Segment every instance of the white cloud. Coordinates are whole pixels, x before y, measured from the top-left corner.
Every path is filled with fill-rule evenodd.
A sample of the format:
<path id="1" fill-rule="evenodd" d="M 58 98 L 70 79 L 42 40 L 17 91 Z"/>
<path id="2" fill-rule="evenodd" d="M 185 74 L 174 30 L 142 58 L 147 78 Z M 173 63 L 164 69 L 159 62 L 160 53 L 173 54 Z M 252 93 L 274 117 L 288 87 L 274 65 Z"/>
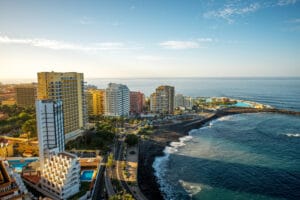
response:
<path id="1" fill-rule="evenodd" d="M 298 1 L 296 0 L 278 0 L 277 5 L 282 6 L 284 6 L 294 4 Z"/>
<path id="2" fill-rule="evenodd" d="M 300 18 L 294 18 L 296 19 L 291 19 L 287 21 L 285 21 L 286 24 L 288 26 L 282 29 L 283 31 L 294 32 L 294 31 L 298 32 L 300 29 Z"/>
<path id="3" fill-rule="evenodd" d="M 262 6 L 258 3 L 253 3 L 249 5 L 244 7 L 238 7 L 232 4 L 224 5 L 226 6 L 222 9 L 211 11 L 204 13 L 204 17 L 209 18 L 221 18 L 226 20 L 230 23 L 231 23 L 235 20 L 232 19 L 234 16 L 243 15 L 250 13 L 252 13 L 260 9 L 261 7 Z"/>
<path id="4" fill-rule="evenodd" d="M 211 38 L 198 38 L 197 41 L 202 42 L 212 42 L 217 41 Z"/>
<path id="5" fill-rule="evenodd" d="M 293 24 L 297 24 L 300 23 L 300 18 L 295 18 L 297 19 L 292 19 L 286 22 Z"/>
<path id="6" fill-rule="evenodd" d="M 116 42 L 111 42 L 97 43 L 86 45 L 71 43 L 66 42 L 62 41 L 53 40 L 37 38 L 32 39 L 24 38 L 13 38 L 6 36 L 4 36 L 0 35 L 0 44 L 16 44 L 29 45 L 35 47 L 40 47 L 55 50 L 66 50 L 89 51 L 94 51 L 111 50 L 132 50 L 139 49 L 141 48 L 136 46 L 132 47 L 127 47 L 124 43 Z"/>
<path id="7" fill-rule="evenodd" d="M 261 9 L 274 7 L 279 6 L 286 6 L 295 4 L 299 0 L 283 0 L 263 1 L 259 1 L 252 3 L 248 5 L 243 5 L 244 1 L 240 1 L 238 0 L 236 1 L 229 1 L 223 8 L 215 10 L 209 11 L 203 14 L 203 17 L 208 18 L 219 18 L 224 19 L 229 23 L 233 23 L 234 21 L 234 17 L 241 16 L 251 13 L 253 13 Z"/>
<path id="8" fill-rule="evenodd" d="M 166 49 L 180 50 L 187 49 L 195 49 L 200 47 L 199 43 L 194 41 L 163 41 L 165 42 L 161 42 L 159 45 Z"/>

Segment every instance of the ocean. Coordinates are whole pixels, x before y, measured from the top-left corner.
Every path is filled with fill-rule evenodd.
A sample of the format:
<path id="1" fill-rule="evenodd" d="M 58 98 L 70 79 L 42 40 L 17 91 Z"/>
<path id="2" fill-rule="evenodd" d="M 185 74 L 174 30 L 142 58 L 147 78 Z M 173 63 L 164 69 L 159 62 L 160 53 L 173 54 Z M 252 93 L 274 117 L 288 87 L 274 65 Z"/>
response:
<path id="1" fill-rule="evenodd" d="M 170 85 L 175 86 L 175 93 L 179 93 L 187 96 L 196 97 L 202 96 L 203 97 L 207 97 L 220 96 L 253 101 L 270 105 L 275 107 L 296 110 L 300 110 L 300 77 L 292 78 L 284 78 L 277 78 L 114 78 L 106 79 L 108 78 L 86 79 L 88 84 L 96 85 L 99 88 L 106 88 L 108 83 L 112 82 L 126 84 L 130 90 L 143 92 L 147 96 L 154 92 L 156 87 L 160 85 Z"/>
<path id="2" fill-rule="evenodd" d="M 262 113 L 242 114 L 223 117 L 212 122 L 201 128 L 190 131 L 189 136 L 182 137 L 179 142 L 173 142 L 164 150 L 165 156 L 155 158 L 153 165 L 162 193 L 165 199 L 179 200 L 183 199 L 220 200 L 243 200 L 300 199 L 300 117 L 287 115 Z M 189 86 L 196 89 L 182 89 L 187 86 L 185 81 L 176 91 L 185 91 L 192 96 L 225 96 L 259 102 L 280 108 L 300 111 L 300 80 L 296 78 L 292 79 L 280 78 L 278 79 L 221 79 L 191 80 L 187 81 L 196 83 Z"/>

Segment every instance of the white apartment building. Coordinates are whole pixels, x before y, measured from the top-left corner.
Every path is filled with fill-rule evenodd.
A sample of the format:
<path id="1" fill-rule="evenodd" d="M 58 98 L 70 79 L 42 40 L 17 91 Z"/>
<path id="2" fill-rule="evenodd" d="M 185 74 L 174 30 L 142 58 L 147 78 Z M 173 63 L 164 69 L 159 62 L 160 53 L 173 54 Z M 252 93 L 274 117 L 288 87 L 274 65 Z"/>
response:
<path id="1" fill-rule="evenodd" d="M 39 155 L 41 166 L 42 168 L 46 157 L 49 157 L 50 154 L 56 153 L 64 151 L 65 146 L 64 123 L 62 101 L 60 100 L 55 101 L 53 100 L 36 100 L 36 110 L 37 126 L 39 145 Z"/>
<path id="2" fill-rule="evenodd" d="M 181 107 L 185 107 L 185 97 L 181 94 L 176 94 L 175 97 L 175 108 Z"/>
<path id="3" fill-rule="evenodd" d="M 64 152 L 65 148 L 64 120 L 63 107 L 63 102 L 60 100 L 37 100 L 36 103 L 37 128 L 38 132 L 41 176 L 39 181 L 43 194 L 51 198 L 58 199 L 65 199 L 79 192 L 80 182 L 80 165 L 77 156 L 66 152 Z"/>
<path id="4" fill-rule="evenodd" d="M 54 199 L 66 199 L 71 196 L 79 192 L 80 182 L 80 165 L 77 156 L 66 152 L 60 152 L 60 153 L 52 155 L 48 158 L 45 159 L 44 167 L 41 172 L 41 179 L 40 181 L 41 187 L 45 192 L 46 197 L 48 192 L 49 193 L 57 198 Z"/>
<path id="5" fill-rule="evenodd" d="M 105 91 L 105 115 L 110 116 L 128 116 L 130 111 L 130 92 L 127 86 L 125 85 L 113 83 L 108 83 L 108 87 Z"/>
<path id="6" fill-rule="evenodd" d="M 185 96 L 181 94 L 176 94 L 175 97 L 175 108 L 181 108 L 188 109 L 192 109 L 193 105 L 193 98 L 188 96 Z"/>

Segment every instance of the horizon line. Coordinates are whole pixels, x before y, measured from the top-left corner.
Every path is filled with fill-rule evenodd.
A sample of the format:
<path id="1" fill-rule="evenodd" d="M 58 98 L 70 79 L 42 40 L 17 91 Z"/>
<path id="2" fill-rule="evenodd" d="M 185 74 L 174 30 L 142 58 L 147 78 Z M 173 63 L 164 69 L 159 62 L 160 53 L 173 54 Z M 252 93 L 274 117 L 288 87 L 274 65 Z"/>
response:
<path id="1" fill-rule="evenodd" d="M 111 79 L 119 79 L 123 80 L 130 79 L 176 79 L 186 79 L 190 78 L 193 79 L 197 78 L 210 79 L 245 79 L 249 78 L 248 79 L 254 78 L 259 79 L 268 78 L 266 79 L 278 78 L 282 78 L 286 79 L 291 78 L 296 78 L 296 79 L 300 78 L 300 76 L 189 76 L 181 76 L 165 77 L 161 76 L 161 77 L 154 76 L 152 77 L 84 77 L 85 80 L 102 79 L 106 79 L 104 80 Z M 12 84 L 31 83 L 37 83 L 37 78 L 1 78 L 0 81 L 0 83 L 5 84 Z M 27 81 L 29 82 L 24 82 Z"/>

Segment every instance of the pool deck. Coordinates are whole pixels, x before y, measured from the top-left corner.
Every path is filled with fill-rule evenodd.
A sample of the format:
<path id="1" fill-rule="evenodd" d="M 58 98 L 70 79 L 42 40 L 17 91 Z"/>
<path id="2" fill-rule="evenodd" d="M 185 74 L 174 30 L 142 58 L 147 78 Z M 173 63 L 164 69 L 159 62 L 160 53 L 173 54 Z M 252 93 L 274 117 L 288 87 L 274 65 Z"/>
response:
<path id="1" fill-rule="evenodd" d="M 38 157 L 6 157 L 6 160 L 11 161 L 15 161 L 26 160 L 24 161 L 31 160 L 37 160 L 40 158 Z"/>
<path id="2" fill-rule="evenodd" d="M 96 158 L 79 158 L 79 162 L 82 169 L 82 167 L 90 168 L 94 168 L 96 169 L 101 161 L 102 159 L 102 157 L 98 157 Z"/>

